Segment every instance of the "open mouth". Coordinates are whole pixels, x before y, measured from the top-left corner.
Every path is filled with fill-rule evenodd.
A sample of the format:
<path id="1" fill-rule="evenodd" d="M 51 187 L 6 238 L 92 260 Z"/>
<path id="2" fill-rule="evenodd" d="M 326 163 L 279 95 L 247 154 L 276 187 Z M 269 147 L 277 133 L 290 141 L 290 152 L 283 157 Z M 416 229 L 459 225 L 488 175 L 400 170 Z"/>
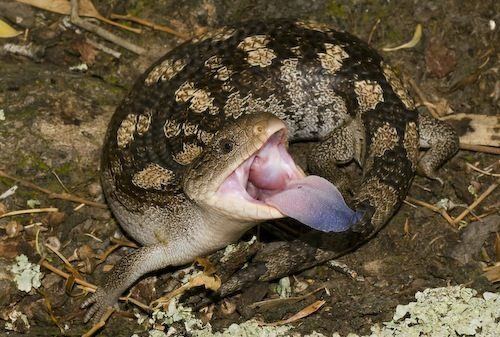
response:
<path id="1" fill-rule="evenodd" d="M 285 129 L 281 129 L 270 136 L 260 149 L 243 161 L 223 182 L 219 187 L 216 193 L 219 205 L 223 204 L 225 209 L 242 217 L 255 220 L 261 220 L 274 219 L 289 216 L 313 228 L 327 232 L 346 230 L 359 219 L 360 215 L 349 208 L 337 188 L 327 180 L 317 176 L 306 176 L 302 170 L 297 166 L 287 150 Z"/>

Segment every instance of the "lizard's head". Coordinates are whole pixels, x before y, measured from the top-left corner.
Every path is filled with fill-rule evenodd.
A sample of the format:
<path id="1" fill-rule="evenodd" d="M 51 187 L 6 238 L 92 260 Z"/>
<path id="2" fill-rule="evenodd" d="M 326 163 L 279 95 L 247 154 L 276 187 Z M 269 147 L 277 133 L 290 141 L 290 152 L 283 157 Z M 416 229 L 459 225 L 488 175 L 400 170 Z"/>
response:
<path id="1" fill-rule="evenodd" d="M 357 214 L 348 208 L 338 190 L 328 180 L 315 176 L 306 176 L 293 160 L 287 150 L 287 129 L 283 121 L 268 113 L 246 115 L 226 125 L 220 130 L 185 174 L 184 191 L 190 198 L 201 206 L 239 220 L 256 222 L 290 216 L 314 228 L 326 231 L 344 231 L 357 220 Z"/>

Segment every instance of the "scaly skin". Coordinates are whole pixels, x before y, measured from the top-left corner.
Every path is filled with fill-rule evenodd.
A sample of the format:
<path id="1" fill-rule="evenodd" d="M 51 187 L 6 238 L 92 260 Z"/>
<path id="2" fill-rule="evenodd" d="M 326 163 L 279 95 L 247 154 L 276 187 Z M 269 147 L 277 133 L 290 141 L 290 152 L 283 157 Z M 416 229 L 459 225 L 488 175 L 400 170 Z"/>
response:
<path id="1" fill-rule="evenodd" d="M 259 123 L 259 118 L 240 116 L 272 113 L 286 123 L 291 141 L 318 140 L 319 144 L 310 157 L 310 171 L 335 179 L 331 164 L 344 163 L 354 159 L 363 167 L 363 181 L 354 198 L 355 208 L 364 212 L 363 218 L 344 235 L 354 234 L 355 240 L 347 240 L 344 249 L 352 248 L 378 231 L 397 209 L 405 197 L 417 167 L 428 176 L 434 176 L 434 170 L 458 150 L 458 139 L 452 129 L 442 122 L 418 114 L 411 98 L 400 81 L 379 55 L 364 42 L 347 33 L 314 23 L 275 20 L 266 22 L 250 22 L 218 29 L 177 47 L 151 66 L 138 81 L 112 117 L 103 149 L 102 164 L 102 181 L 107 199 L 116 217 L 124 229 L 143 246 L 121 260 L 106 277 L 106 281 L 84 305 L 93 304 L 86 317 L 100 318 L 108 305 L 113 305 L 120 294 L 145 273 L 171 265 L 180 265 L 222 247 L 235 240 L 258 221 L 245 219 L 215 211 L 204 203 L 204 183 L 217 178 L 217 174 L 242 159 L 240 141 L 252 142 L 259 136 L 241 130 L 252 129 L 252 124 Z M 228 139 L 239 146 L 222 161 L 216 159 L 222 154 L 219 145 Z M 419 162 L 419 145 L 432 147 Z"/>

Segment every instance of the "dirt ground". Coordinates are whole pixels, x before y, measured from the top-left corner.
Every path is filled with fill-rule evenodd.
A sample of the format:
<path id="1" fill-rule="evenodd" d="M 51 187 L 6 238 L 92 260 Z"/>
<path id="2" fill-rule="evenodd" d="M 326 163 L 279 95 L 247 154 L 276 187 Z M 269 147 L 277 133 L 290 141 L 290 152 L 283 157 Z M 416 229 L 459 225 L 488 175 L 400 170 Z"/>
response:
<path id="1" fill-rule="evenodd" d="M 9 39 L 0 39 L 0 169 L 56 193 L 68 192 L 98 202 L 104 202 L 99 183 L 98 163 L 102 139 L 112 113 L 137 76 L 158 56 L 183 42 L 182 38 L 134 24 L 129 25 L 144 30 L 140 35 L 107 25 L 101 26 L 147 49 L 147 54 L 139 56 L 70 25 L 67 17 L 8 1 L 0 0 L 0 17 L 25 34 Z M 414 81 L 440 114 L 499 114 L 500 98 L 498 25 L 500 21 L 500 2 L 494 0 L 472 1 L 410 1 L 242 0 L 93 0 L 94 4 L 103 15 L 127 13 L 172 27 L 187 37 L 227 23 L 246 19 L 284 17 L 311 19 L 336 25 L 368 41 L 400 72 Z M 319 292 L 303 301 L 257 312 L 240 309 L 232 312 L 226 308 L 239 300 L 239 295 L 223 300 L 215 298 L 210 322 L 217 329 L 255 317 L 268 321 L 285 319 L 319 298 L 328 301 L 319 311 L 294 323 L 297 332 L 309 333 L 314 330 L 326 334 L 368 333 L 374 323 L 390 320 L 397 304 L 411 302 L 415 293 L 427 288 L 461 284 L 483 291 L 497 292 L 500 284 L 485 279 L 483 268 L 500 260 L 499 188 L 474 209 L 475 218 L 469 215 L 461 225 L 450 225 L 440 214 L 420 205 L 405 204 L 378 235 L 359 249 L 339 259 L 358 274 L 357 278 L 323 264 L 291 277 L 295 296 L 320 287 L 329 288 L 329 294 Z M 87 206 L 75 209 L 78 203 L 56 199 L 4 177 L 0 179 L 0 195 L 17 183 L 16 193 L 0 201 L 0 213 L 26 209 L 56 207 L 60 212 L 28 214 L 0 218 L 0 335 L 8 335 L 3 327 L 14 309 L 27 315 L 31 329 L 18 322 L 8 336 L 59 336 L 62 328 L 66 335 L 80 335 L 91 326 L 82 323 L 83 311 L 79 307 L 83 299 L 78 289 L 65 294 L 65 280 L 45 269 L 41 287 L 28 293 L 17 290 L 8 270 L 16 255 L 25 254 L 35 264 L 43 257 L 63 270 L 61 260 L 43 245 L 48 242 L 59 249 L 87 281 L 98 282 L 105 271 L 131 248 L 122 248 L 112 253 L 105 262 L 97 266 L 95 255 L 112 246 L 110 239 L 122 233 L 108 210 Z M 447 198 L 455 207 L 447 211 L 454 218 L 499 178 L 472 170 L 467 164 L 500 172 L 499 156 L 473 151 L 461 151 L 438 172 L 444 183 L 417 177 L 408 195 L 432 205 Z M 122 304 L 120 312 L 112 317 L 99 336 L 147 335 L 133 317 L 133 304 Z M 133 296 L 147 304 L 172 285 L 169 280 L 174 269 L 147 277 L 132 289 Z M 399 45 L 410 40 L 418 22 L 423 26 L 423 37 L 415 47 L 391 52 L 381 52 L 382 47 Z M 35 54 L 23 56 L 10 52 L 7 44 L 28 45 Z M 120 59 L 91 46 L 86 38 L 106 45 L 121 53 Z M 278 240 L 269 231 L 256 229 L 246 237 L 257 233 L 266 241 Z M 277 297 L 270 284 L 265 284 L 260 299 Z M 76 69 L 83 63 L 89 67 L 86 71 Z M 196 296 L 203 297 L 205 292 L 199 291 Z"/>

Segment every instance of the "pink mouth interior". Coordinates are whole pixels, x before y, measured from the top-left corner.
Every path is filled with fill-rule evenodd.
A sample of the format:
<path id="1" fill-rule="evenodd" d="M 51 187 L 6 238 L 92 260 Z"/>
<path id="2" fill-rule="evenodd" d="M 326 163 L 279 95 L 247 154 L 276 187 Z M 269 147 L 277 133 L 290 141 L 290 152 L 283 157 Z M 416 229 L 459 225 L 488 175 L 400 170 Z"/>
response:
<path id="1" fill-rule="evenodd" d="M 219 188 L 217 193 L 223 196 L 242 199 L 251 203 L 270 206 L 275 208 L 285 215 L 293 218 L 315 229 L 327 232 L 336 232 L 345 231 L 360 218 L 360 214 L 351 210 L 346 204 L 342 196 L 336 187 L 328 181 L 318 176 L 306 176 L 296 165 L 285 147 L 283 131 L 278 131 L 254 154 L 247 159 L 234 171 L 230 174 Z"/>

